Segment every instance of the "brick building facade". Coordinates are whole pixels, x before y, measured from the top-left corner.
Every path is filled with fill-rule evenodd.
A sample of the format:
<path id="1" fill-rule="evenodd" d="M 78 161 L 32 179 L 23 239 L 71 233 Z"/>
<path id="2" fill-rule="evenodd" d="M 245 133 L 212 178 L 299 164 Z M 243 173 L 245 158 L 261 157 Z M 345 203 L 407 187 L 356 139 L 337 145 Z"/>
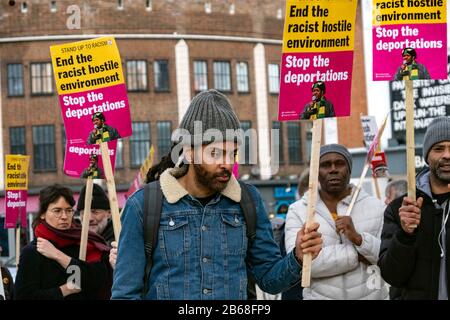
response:
<path id="1" fill-rule="evenodd" d="M 4 154 L 20 151 L 31 155 L 30 174 L 30 188 L 35 189 L 56 182 L 79 187 L 82 181 L 67 177 L 62 172 L 64 157 L 64 130 L 53 76 L 48 71 L 50 60 L 49 46 L 110 34 L 115 36 L 122 59 L 124 73 L 129 91 L 128 96 L 135 135 L 122 141 L 119 165 L 114 175 L 119 190 L 126 188 L 136 174 L 141 158 L 147 154 L 150 141 L 156 148 L 156 162 L 170 145 L 168 133 L 175 129 L 190 100 L 200 89 L 219 87 L 230 98 L 243 125 L 258 130 L 258 164 L 241 166 L 241 174 L 252 174 L 256 178 L 267 173 L 270 148 L 270 129 L 277 126 L 278 98 L 277 89 L 285 1 L 256 0 L 242 1 L 238 0 L 206 1 L 195 0 L 175 1 L 78 1 L 1 1 L 0 7 L 0 102 L 2 128 L 1 147 Z M 366 113 L 366 95 L 362 41 L 361 16 L 358 9 L 353 73 L 352 116 L 338 120 L 339 142 L 351 147 L 362 147 L 362 135 L 359 123 L 359 113 Z M 281 124 L 281 166 L 273 178 L 299 174 L 308 164 L 308 122 L 291 122 Z M 143 150 L 137 155 L 130 150 Z"/>

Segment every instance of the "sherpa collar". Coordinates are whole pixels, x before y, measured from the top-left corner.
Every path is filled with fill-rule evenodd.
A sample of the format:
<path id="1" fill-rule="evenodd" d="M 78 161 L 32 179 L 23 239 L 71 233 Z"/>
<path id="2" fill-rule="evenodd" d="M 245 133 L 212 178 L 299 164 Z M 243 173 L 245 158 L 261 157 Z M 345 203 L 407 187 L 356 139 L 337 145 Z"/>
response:
<path id="1" fill-rule="evenodd" d="M 161 174 L 160 179 L 160 183 L 162 191 L 167 201 L 172 204 L 177 202 L 183 197 L 188 194 L 188 191 L 179 183 L 177 179 L 186 173 L 187 167 L 188 166 L 184 166 L 180 168 L 171 168 L 167 169 Z M 236 202 L 240 202 L 241 198 L 241 189 L 239 184 L 234 175 L 232 175 L 225 189 L 220 193 L 223 195 Z"/>

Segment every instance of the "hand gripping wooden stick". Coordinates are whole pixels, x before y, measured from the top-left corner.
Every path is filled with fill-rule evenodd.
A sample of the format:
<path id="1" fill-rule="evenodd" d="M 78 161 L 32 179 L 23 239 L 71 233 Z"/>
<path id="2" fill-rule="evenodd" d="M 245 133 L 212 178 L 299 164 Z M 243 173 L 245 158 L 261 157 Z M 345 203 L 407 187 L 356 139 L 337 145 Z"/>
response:
<path id="1" fill-rule="evenodd" d="M 312 140 L 311 150 L 310 173 L 308 193 L 308 213 L 306 223 L 306 228 L 308 229 L 314 221 L 315 210 L 316 208 L 318 190 L 317 186 L 318 182 L 318 174 L 319 168 L 320 152 L 322 129 L 323 119 L 313 121 Z M 302 268 L 302 287 L 309 287 L 310 285 L 311 272 L 312 254 L 308 253 L 303 255 Z"/>
<path id="2" fill-rule="evenodd" d="M 92 176 L 89 176 L 86 181 L 85 204 L 83 212 L 82 228 L 80 244 L 79 259 L 83 261 L 87 260 L 86 259 L 87 241 L 88 240 L 89 224 L 91 212 L 91 207 L 93 188 L 93 181 Z"/>

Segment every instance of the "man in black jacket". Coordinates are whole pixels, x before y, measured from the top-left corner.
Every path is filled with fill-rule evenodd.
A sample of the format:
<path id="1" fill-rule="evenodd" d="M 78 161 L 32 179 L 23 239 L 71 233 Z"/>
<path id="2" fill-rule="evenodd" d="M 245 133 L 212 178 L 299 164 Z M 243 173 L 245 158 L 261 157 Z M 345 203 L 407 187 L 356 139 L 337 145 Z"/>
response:
<path id="1" fill-rule="evenodd" d="M 447 221 L 450 211 L 450 188 L 450 117 L 439 117 L 431 122 L 424 136 L 423 149 L 423 155 L 429 167 L 418 174 L 416 185 L 417 202 L 405 196 L 396 199 L 386 207 L 379 260 L 378 264 L 381 270 L 382 277 L 393 286 L 402 288 L 401 299 L 431 299 L 448 300 L 448 273 L 450 269 L 450 262 L 446 253 L 450 247 L 450 232 Z"/>

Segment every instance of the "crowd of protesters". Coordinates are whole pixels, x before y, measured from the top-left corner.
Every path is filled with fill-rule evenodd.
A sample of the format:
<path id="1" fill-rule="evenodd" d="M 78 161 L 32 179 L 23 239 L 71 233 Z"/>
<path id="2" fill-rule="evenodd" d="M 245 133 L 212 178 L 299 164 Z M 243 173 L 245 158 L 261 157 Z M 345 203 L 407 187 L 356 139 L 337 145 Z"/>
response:
<path id="1" fill-rule="evenodd" d="M 140 189 L 128 198 L 121 216 L 122 230 L 118 241 L 114 241 L 109 200 L 102 188 L 94 183 L 85 260 L 79 258 L 81 227 L 74 216 L 85 217 L 84 187 L 76 206 L 72 190 L 59 184 L 41 189 L 39 196 L 39 210 L 33 221 L 34 240 L 22 248 L 14 288 L 11 279 L 2 279 L 8 298 L 33 300 L 90 299 L 174 299 L 209 300 L 248 299 L 248 278 L 252 279 L 264 292 L 275 294 L 295 288 L 298 299 L 366 299 L 379 300 L 390 299 L 448 299 L 448 272 L 450 263 L 447 257 L 450 235 L 448 228 L 450 185 L 450 118 L 438 117 L 428 126 L 423 143 L 423 155 L 428 166 L 417 175 L 417 200 L 406 196 L 406 182 L 392 182 L 386 189 L 385 203 L 361 190 L 350 213 L 346 214 L 356 188 L 350 181 L 353 165 L 352 157 L 347 147 L 337 144 L 323 145 L 320 150 L 317 201 L 315 205 L 315 222 L 306 229 L 309 191 L 302 190 L 299 199 L 288 207 L 285 225 L 285 250 L 283 254 L 274 238 L 271 224 L 261 196 L 256 187 L 237 180 L 231 173 L 241 139 L 238 133 L 240 123 L 229 100 L 218 91 L 209 90 L 194 96 L 179 126 L 183 133 L 173 136 L 172 151 L 148 172 L 147 183 L 160 193 L 160 212 L 152 212 L 157 218 L 150 268 L 145 222 L 150 210 L 146 204 L 146 188 Z M 304 254 L 312 254 L 311 285 L 302 289 L 299 285 Z M 201 139 L 192 139 L 197 121 L 202 124 Z M 373 284 L 373 275 L 380 279 Z"/>

